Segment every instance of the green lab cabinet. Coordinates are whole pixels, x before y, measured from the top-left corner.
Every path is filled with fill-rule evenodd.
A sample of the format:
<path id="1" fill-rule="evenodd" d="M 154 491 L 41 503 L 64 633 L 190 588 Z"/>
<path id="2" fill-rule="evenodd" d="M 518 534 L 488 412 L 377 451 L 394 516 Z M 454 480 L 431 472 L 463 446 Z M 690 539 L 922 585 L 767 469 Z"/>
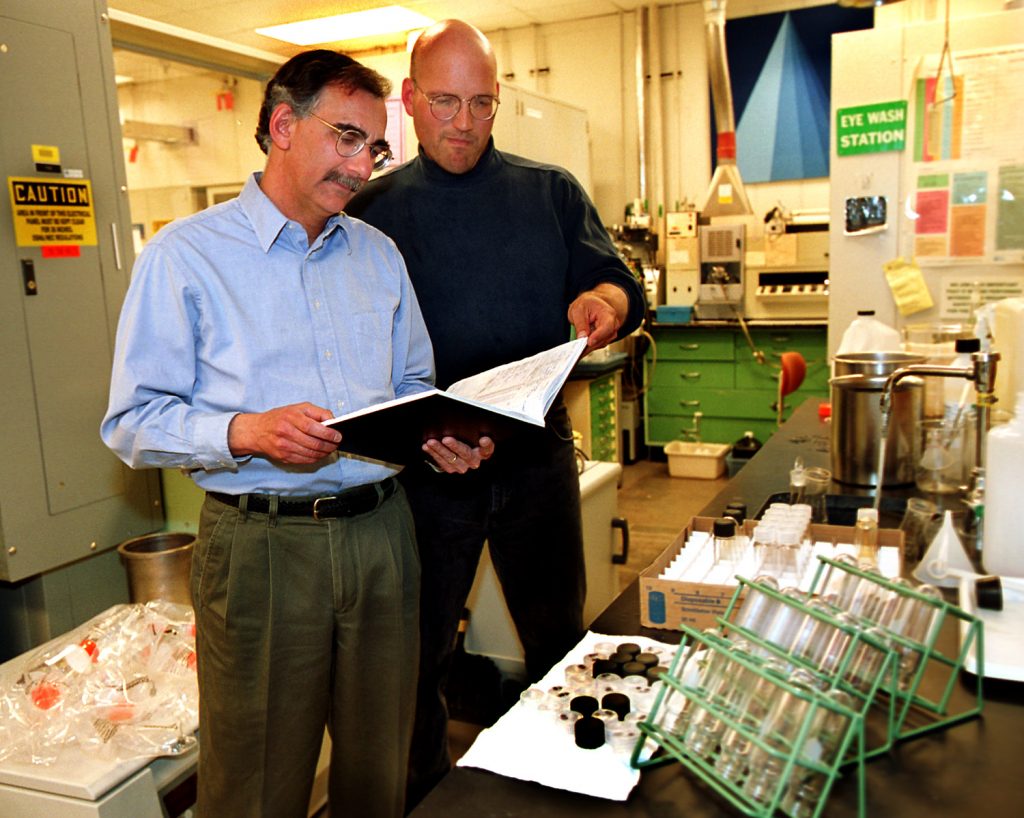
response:
<path id="1" fill-rule="evenodd" d="M 700 440 L 706 442 L 733 443 L 750 430 L 763 442 L 773 433 L 777 425 L 778 378 L 782 353 L 792 351 L 801 353 L 808 367 L 802 386 L 784 400 L 785 416 L 808 397 L 828 398 L 827 330 L 825 326 L 793 326 L 749 327 L 751 342 L 764 356 L 764 364 L 758 362 L 739 324 L 708 327 L 655 324 L 651 329 L 653 343 L 645 355 L 644 407 L 645 441 L 649 446 L 663 446 L 673 440 Z"/>

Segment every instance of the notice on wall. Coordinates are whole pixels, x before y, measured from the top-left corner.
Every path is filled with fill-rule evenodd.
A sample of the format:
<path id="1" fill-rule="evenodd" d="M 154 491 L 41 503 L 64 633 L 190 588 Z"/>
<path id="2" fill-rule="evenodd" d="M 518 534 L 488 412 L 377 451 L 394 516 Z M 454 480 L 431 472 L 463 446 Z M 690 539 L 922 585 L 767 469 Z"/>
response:
<path id="1" fill-rule="evenodd" d="M 43 178 L 8 177 L 16 244 L 20 247 L 49 247 L 57 245 L 97 245 L 97 239 L 93 198 L 89 180 L 59 180 Z"/>
<path id="2" fill-rule="evenodd" d="M 1016 164 L 1000 167 L 998 174 L 998 210 L 996 226 L 996 255 L 1002 252 L 1011 253 L 1024 250 L 1024 164 Z"/>
<path id="3" fill-rule="evenodd" d="M 917 175 L 912 208 L 907 209 L 913 224 L 915 257 L 924 262 L 993 261 L 1000 262 L 1018 262 L 1024 259 L 1024 165 L 992 166 L 991 170 L 959 163 L 955 166 L 963 170 L 934 171 Z"/>
<path id="4" fill-rule="evenodd" d="M 907 113 L 907 100 L 888 102 L 838 109 L 836 113 L 836 144 L 838 156 L 844 156 L 886 151 L 903 151 L 906 141 Z"/>
<path id="5" fill-rule="evenodd" d="M 977 307 L 1007 298 L 1018 298 L 1024 295 L 1024 282 L 1017 276 L 986 276 L 977 278 L 947 278 L 942 282 L 941 305 L 941 314 L 944 319 L 958 320 L 968 318 Z"/>
<path id="6" fill-rule="evenodd" d="M 1024 262 L 1024 166 L 1020 148 L 1024 143 L 1024 45 L 1009 45 L 971 51 L 923 56 L 915 70 L 912 98 L 909 111 L 913 161 L 904 164 L 904 182 L 910 194 L 904 209 L 902 228 L 911 230 L 913 256 L 923 266 L 985 265 L 989 264 L 1014 265 Z"/>

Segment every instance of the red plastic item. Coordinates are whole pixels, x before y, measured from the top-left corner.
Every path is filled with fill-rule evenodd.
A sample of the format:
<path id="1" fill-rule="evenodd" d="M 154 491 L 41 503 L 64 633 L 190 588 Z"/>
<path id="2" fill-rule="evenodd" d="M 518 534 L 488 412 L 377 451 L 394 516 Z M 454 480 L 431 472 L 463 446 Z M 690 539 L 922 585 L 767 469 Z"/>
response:
<path id="1" fill-rule="evenodd" d="M 818 413 L 819 419 L 824 420 L 830 419 L 831 415 L 831 403 L 825 402 L 818 405 Z"/>
<path id="2" fill-rule="evenodd" d="M 98 649 L 96 644 L 92 639 L 85 638 L 79 643 L 80 645 L 92 659 L 94 663 L 98 661 Z"/>
<path id="3" fill-rule="evenodd" d="M 789 351 L 781 353 L 780 360 L 780 382 L 779 386 L 782 397 L 787 396 L 797 390 L 803 382 L 806 374 L 806 361 L 800 352 Z"/>
<path id="4" fill-rule="evenodd" d="M 38 709 L 48 710 L 58 703 L 61 698 L 60 690 L 54 685 L 46 681 L 42 681 L 32 688 L 30 695 L 33 703 Z"/>

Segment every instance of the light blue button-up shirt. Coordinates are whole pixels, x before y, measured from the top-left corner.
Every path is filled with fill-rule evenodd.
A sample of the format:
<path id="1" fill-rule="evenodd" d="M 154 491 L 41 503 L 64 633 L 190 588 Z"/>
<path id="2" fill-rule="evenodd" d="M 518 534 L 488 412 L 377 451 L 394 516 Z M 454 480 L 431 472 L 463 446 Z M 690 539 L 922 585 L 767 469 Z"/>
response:
<path id="1" fill-rule="evenodd" d="M 149 242 L 137 260 L 118 328 L 109 404 L 100 432 L 105 443 L 131 467 L 183 467 L 204 490 L 236 494 L 255 492 L 308 497 L 383 479 L 394 471 L 388 467 L 335 454 L 309 466 L 282 465 L 261 457 L 234 457 L 228 449 L 227 432 L 232 416 L 307 401 L 338 415 L 428 388 L 433 380 L 432 348 L 404 263 L 393 243 L 376 229 L 342 214 L 330 218 L 321 234 L 309 246 L 305 228 L 281 214 L 258 186 L 260 174 L 252 175 L 237 198 L 163 227 Z"/>

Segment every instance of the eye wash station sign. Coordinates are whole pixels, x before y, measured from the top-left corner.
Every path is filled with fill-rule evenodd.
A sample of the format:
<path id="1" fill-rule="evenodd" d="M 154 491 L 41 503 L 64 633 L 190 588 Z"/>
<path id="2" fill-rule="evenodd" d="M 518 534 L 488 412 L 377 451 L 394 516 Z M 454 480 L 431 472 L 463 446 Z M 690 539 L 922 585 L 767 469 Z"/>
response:
<path id="1" fill-rule="evenodd" d="M 842 156 L 887 151 L 900 151 L 904 149 L 906 140 L 907 112 L 907 100 L 896 101 L 839 109 L 836 113 L 836 139 L 837 155 Z"/>

